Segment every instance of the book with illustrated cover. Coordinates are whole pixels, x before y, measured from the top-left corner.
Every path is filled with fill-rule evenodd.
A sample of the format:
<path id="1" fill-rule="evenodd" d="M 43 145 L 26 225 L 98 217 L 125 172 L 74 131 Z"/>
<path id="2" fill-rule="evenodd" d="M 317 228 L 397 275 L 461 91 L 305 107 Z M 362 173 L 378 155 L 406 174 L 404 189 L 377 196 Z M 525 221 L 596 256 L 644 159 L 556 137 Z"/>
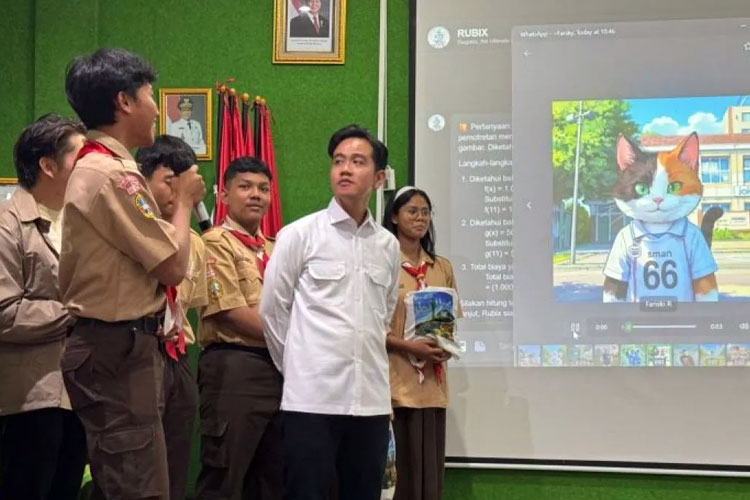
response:
<path id="1" fill-rule="evenodd" d="M 453 288 L 435 287 L 428 287 L 420 290 L 407 293 L 404 299 L 407 311 L 404 338 L 408 340 L 421 337 L 428 338 L 435 340 L 439 347 L 450 353 L 453 357 L 458 358 L 462 352 L 455 338 L 458 301 L 456 292 Z"/>

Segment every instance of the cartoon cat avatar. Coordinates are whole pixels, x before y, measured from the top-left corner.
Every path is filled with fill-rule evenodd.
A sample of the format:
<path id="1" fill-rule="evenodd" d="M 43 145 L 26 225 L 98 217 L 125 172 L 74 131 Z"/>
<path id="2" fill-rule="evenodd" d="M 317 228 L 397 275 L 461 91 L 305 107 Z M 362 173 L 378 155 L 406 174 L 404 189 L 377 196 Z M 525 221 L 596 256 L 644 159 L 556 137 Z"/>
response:
<path id="1" fill-rule="evenodd" d="M 633 220 L 617 234 L 604 268 L 605 278 L 603 296 L 603 302 L 639 302 L 650 297 L 670 298 L 680 301 L 718 301 L 718 293 L 715 273 L 718 268 L 702 231 L 686 218 L 696 208 L 702 197 L 703 187 L 698 175 L 699 143 L 697 133 L 692 133 L 671 151 L 662 153 L 646 153 L 621 133 L 618 137 L 616 151 L 618 169 L 618 178 L 613 188 L 613 195 L 618 208 Z"/>

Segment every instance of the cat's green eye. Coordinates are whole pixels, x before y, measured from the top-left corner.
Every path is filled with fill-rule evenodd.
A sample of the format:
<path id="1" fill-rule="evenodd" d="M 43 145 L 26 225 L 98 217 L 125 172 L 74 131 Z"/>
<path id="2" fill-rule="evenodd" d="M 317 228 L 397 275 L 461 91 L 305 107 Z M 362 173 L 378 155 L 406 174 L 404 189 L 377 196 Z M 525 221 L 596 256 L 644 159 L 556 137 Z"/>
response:
<path id="1" fill-rule="evenodd" d="M 641 196 L 649 194 L 650 190 L 648 186 L 644 183 L 640 182 L 635 184 L 634 188 L 636 193 L 640 196 Z"/>
<path id="2" fill-rule="evenodd" d="M 679 194 L 680 191 L 682 187 L 682 183 L 677 181 L 675 182 L 670 183 L 667 190 L 668 194 Z"/>

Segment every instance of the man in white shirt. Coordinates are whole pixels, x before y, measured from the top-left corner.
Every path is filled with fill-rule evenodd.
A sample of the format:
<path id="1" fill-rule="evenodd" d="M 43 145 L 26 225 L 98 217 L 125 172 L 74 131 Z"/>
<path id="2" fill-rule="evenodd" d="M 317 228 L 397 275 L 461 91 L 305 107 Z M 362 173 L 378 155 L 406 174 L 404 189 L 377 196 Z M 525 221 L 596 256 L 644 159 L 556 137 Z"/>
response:
<path id="1" fill-rule="evenodd" d="M 388 149 L 365 129 L 351 125 L 336 132 L 329 141 L 328 152 L 332 159 L 330 179 L 334 197 L 327 208 L 292 223 L 280 232 L 265 276 L 260 309 L 266 342 L 273 361 L 284 376 L 282 403 L 286 500 L 327 499 L 337 479 L 339 500 L 379 500 L 388 443 L 388 426 L 390 411 L 389 365 L 385 345 L 388 328 L 397 300 L 400 254 L 398 242 L 390 233 L 375 222 L 368 209 L 371 192 L 383 183 Z"/>
<path id="2" fill-rule="evenodd" d="M 167 134 L 182 139 L 193 149 L 196 154 L 206 154 L 206 145 L 203 138 L 201 123 L 192 118 L 193 103 L 189 96 L 182 96 L 178 104 L 180 112 L 181 118 L 173 122 L 168 122 L 168 127 Z"/>

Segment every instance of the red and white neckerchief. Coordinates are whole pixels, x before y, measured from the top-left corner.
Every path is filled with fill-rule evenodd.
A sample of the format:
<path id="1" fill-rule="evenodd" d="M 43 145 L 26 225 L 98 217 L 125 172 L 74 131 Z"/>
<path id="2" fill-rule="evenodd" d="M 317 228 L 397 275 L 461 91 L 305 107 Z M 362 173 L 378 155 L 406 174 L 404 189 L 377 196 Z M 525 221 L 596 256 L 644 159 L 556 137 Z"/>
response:
<path id="1" fill-rule="evenodd" d="M 262 279 L 264 276 L 265 269 L 269 260 L 269 256 L 265 253 L 265 239 L 261 236 L 253 237 L 231 228 L 227 228 L 230 233 L 234 236 L 256 255 L 257 265 Z"/>
<path id="2" fill-rule="evenodd" d="M 417 268 L 408 262 L 402 262 L 401 266 L 408 274 L 416 279 L 417 283 L 416 290 L 422 290 L 428 286 L 425 280 L 425 275 L 428 268 L 428 263 L 422 260 Z M 423 371 L 426 361 L 416 359 L 411 361 L 419 373 L 419 382 L 421 385 L 424 381 L 424 373 Z M 433 363 L 433 370 L 439 384 L 442 384 L 443 374 L 443 368 L 442 363 Z"/>
<path id="3" fill-rule="evenodd" d="M 184 314 L 180 305 L 177 299 L 177 287 L 173 286 L 166 286 L 167 305 L 164 324 L 165 335 L 177 330 L 177 341 L 165 341 L 165 350 L 168 356 L 176 362 L 178 359 L 178 353 L 183 356 L 186 351 L 185 337 L 183 327 Z"/>
<path id="4" fill-rule="evenodd" d="M 428 267 L 428 263 L 422 260 L 419 267 L 414 267 L 411 263 L 407 262 L 402 262 L 401 266 L 406 272 L 417 280 L 417 286 L 416 290 L 420 290 L 426 287 L 427 285 L 424 278 Z"/>

